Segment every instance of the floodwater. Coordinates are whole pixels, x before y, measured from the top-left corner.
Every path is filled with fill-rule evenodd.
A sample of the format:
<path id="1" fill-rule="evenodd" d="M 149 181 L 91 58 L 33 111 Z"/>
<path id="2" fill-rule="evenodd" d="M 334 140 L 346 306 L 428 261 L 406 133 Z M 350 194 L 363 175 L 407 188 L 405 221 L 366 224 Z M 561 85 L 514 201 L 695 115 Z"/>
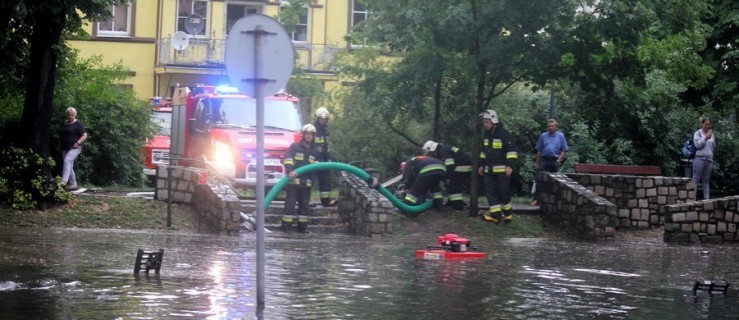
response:
<path id="1" fill-rule="evenodd" d="M 663 244 L 660 240 L 626 239 L 592 242 L 537 239 L 511 239 L 496 243 L 482 239 L 472 239 L 472 243 L 488 253 L 488 259 L 473 261 L 442 261 L 416 260 L 413 251 L 435 243 L 435 235 L 420 235 L 374 239 L 348 235 L 302 234 L 266 234 L 266 306 L 262 311 L 256 308 L 256 235 L 248 233 L 236 237 L 165 231 L 0 228 L 0 319 L 471 319 L 735 319 L 739 313 L 739 267 L 739 246 L 701 247 Z M 161 273 L 135 276 L 133 270 L 136 251 L 141 248 L 148 251 L 165 250 Z M 692 293 L 693 284 L 700 279 L 720 279 L 730 282 L 728 294 Z"/>

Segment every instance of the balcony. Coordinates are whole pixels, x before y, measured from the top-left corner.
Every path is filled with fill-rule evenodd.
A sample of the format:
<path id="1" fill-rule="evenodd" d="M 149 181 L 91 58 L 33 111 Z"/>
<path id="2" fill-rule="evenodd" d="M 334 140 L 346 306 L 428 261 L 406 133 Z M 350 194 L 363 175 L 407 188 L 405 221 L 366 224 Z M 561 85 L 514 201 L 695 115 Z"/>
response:
<path id="1" fill-rule="evenodd" d="M 196 38 L 194 37 L 189 39 L 187 47 L 182 50 L 175 50 L 169 38 L 158 39 L 159 50 L 157 58 L 157 66 L 172 66 L 203 69 L 201 68 L 225 70 L 225 53 L 226 39 L 202 38 Z M 308 73 L 328 75 L 333 74 L 333 69 L 331 65 L 332 60 L 335 53 L 340 50 L 338 46 L 332 45 L 298 44 L 294 44 L 294 48 L 298 57 L 298 65 Z"/>

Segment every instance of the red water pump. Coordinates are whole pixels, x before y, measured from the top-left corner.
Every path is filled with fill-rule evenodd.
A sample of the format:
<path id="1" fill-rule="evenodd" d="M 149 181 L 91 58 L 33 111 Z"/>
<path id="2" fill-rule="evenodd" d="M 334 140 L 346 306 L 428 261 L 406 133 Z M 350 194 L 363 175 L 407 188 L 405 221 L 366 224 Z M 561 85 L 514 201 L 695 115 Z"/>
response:
<path id="1" fill-rule="evenodd" d="M 471 247 L 471 241 L 456 234 L 449 233 L 438 237 L 437 240 L 438 245 L 448 249 L 454 252 L 463 252 L 467 251 L 467 248 Z"/>

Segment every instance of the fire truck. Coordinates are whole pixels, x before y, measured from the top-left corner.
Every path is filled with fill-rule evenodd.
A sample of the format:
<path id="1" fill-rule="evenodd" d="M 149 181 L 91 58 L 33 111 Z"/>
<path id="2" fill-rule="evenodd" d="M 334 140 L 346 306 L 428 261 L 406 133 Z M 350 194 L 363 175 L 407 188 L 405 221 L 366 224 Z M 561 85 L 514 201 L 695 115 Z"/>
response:
<path id="1" fill-rule="evenodd" d="M 147 139 L 146 144 L 143 150 L 145 160 L 143 173 L 153 179 L 157 165 L 167 163 L 167 158 L 169 153 L 171 140 L 170 138 L 171 132 L 172 106 L 171 101 L 157 97 L 149 99 L 152 107 L 151 121 L 157 126 L 158 130 L 151 139 Z"/>
<path id="2" fill-rule="evenodd" d="M 173 110 L 173 128 L 183 128 L 174 131 L 172 154 L 183 154 L 189 164 L 195 166 L 204 166 L 217 172 L 220 176 L 231 179 L 235 184 L 252 186 L 256 185 L 256 147 L 257 142 L 256 121 L 256 99 L 239 93 L 235 87 L 198 85 L 186 88 L 178 88 L 175 93 L 174 105 Z M 300 131 L 303 124 L 298 98 L 284 93 L 280 93 L 264 98 L 264 163 L 265 185 L 271 186 L 277 183 L 285 174 L 285 169 L 281 162 L 291 143 L 301 140 Z"/>

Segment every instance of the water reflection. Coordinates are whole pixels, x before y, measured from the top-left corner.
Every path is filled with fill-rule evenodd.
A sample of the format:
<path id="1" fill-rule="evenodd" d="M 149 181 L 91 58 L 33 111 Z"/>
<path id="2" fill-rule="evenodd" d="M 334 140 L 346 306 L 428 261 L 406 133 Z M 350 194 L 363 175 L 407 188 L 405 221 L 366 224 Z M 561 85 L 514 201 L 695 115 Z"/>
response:
<path id="1" fill-rule="evenodd" d="M 601 318 L 630 319 L 708 319 L 732 317 L 739 313 L 737 289 L 732 286 L 726 296 L 700 293 L 694 297 L 691 290 L 695 279 L 718 278 L 737 284 L 739 272 L 734 266 L 739 250 L 736 246 L 696 247 L 667 245 L 658 241 L 621 239 L 604 242 L 588 242 L 535 239 L 515 239 L 494 243 L 485 239 L 471 239 L 488 254 L 488 259 L 464 261 L 428 261 L 415 259 L 414 251 L 435 240 L 436 234 L 376 239 L 339 235 L 270 234 L 266 241 L 266 305 L 263 310 L 256 306 L 255 235 L 247 234 L 237 237 L 153 231 L 0 228 L 0 319 L 253 319 L 580 319 Z M 165 249 L 161 274 L 132 274 L 135 255 L 139 248 L 147 250 Z"/>

